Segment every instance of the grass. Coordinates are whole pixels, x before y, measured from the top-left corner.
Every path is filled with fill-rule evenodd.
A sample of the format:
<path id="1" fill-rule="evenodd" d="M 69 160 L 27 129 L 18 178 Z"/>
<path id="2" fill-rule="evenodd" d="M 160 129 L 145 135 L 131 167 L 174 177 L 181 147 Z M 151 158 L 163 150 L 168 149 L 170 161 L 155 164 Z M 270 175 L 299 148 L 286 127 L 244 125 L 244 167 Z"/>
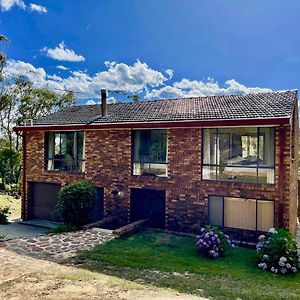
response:
<path id="1" fill-rule="evenodd" d="M 73 232 L 77 230 L 77 228 L 75 226 L 67 224 L 60 224 L 52 228 L 47 231 L 48 234 L 52 233 L 56 233 Z"/>
<path id="2" fill-rule="evenodd" d="M 2 208 L 6 207 L 6 206 L 10 208 L 11 215 L 10 213 L 9 217 L 9 220 L 17 219 L 21 217 L 21 199 L 17 199 L 11 196 L 7 195 L 0 195 L 0 207 Z"/>
<path id="3" fill-rule="evenodd" d="M 216 260 L 211 260 L 198 254 L 195 247 L 195 242 L 193 238 L 176 236 L 151 230 L 147 230 L 130 237 L 116 239 L 81 255 L 74 262 L 90 270 L 116 276 L 138 282 L 151 284 L 161 287 L 170 288 L 180 291 L 220 299 L 296 299 L 300 299 L 300 274 L 295 274 L 284 277 L 261 271 L 255 265 L 256 251 L 251 249 L 241 248 L 233 250 L 227 257 Z"/>

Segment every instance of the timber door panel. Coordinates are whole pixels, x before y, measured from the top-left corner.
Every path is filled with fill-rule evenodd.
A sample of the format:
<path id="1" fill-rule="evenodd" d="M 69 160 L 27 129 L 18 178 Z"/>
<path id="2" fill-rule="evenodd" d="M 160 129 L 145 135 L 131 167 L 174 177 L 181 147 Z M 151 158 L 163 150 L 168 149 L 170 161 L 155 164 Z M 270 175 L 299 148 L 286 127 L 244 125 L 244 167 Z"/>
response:
<path id="1" fill-rule="evenodd" d="M 135 221 L 137 220 L 144 219 L 148 220 L 148 225 L 151 227 L 164 229 L 165 225 L 165 190 L 143 189 L 131 189 L 131 221 Z"/>

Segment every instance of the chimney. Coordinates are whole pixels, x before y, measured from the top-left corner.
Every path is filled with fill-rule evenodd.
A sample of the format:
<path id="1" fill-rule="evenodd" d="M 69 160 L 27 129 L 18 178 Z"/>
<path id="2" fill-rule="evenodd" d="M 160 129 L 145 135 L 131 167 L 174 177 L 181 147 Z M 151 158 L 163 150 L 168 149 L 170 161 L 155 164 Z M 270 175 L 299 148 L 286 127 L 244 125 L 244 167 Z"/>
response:
<path id="1" fill-rule="evenodd" d="M 107 94 L 106 89 L 101 89 L 101 103 L 102 117 L 105 117 L 107 114 Z"/>

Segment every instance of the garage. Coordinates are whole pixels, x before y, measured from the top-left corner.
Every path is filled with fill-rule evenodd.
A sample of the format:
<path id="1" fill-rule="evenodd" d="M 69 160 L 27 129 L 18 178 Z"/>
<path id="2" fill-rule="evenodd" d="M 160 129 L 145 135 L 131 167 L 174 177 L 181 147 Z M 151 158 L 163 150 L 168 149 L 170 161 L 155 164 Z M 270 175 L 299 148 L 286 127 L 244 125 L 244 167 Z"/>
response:
<path id="1" fill-rule="evenodd" d="M 132 188 L 131 191 L 131 205 L 130 209 L 131 217 L 131 221 L 135 221 L 137 220 L 144 219 L 148 220 L 148 224 L 150 227 L 163 229 L 165 226 L 165 190 L 144 189 Z"/>
<path id="2" fill-rule="evenodd" d="M 58 195 L 61 188 L 60 184 L 48 183 L 44 183 L 32 182 L 29 183 L 30 197 L 31 201 L 30 202 L 31 211 L 30 218 L 33 219 L 37 219 L 55 222 L 61 221 L 59 214 L 56 210 L 56 206 L 58 199 Z M 97 194 L 96 201 L 93 208 L 89 212 L 89 223 L 95 222 L 99 220 L 103 217 L 103 209 L 104 189 L 100 187 L 96 187 Z"/>
<path id="3" fill-rule="evenodd" d="M 57 214 L 55 211 L 56 203 L 57 205 L 58 195 L 61 187 L 59 184 L 31 182 L 30 184 L 29 182 L 30 200 L 31 213 L 30 215 L 31 219 L 37 219 L 51 221 L 59 221 Z"/>

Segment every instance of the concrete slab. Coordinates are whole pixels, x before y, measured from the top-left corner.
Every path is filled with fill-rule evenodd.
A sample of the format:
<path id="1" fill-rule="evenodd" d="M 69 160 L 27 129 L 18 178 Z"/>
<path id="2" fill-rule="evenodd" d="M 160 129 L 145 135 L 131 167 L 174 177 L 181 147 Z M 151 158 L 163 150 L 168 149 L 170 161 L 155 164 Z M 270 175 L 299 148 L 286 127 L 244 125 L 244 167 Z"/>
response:
<path id="1" fill-rule="evenodd" d="M 2 234 L 6 235 L 5 240 L 14 239 L 24 237 L 29 238 L 34 237 L 38 235 L 46 233 L 47 229 L 42 227 L 32 226 L 21 224 L 18 222 L 13 222 L 6 225 L 0 225 L 0 234 Z"/>
<path id="2" fill-rule="evenodd" d="M 21 221 L 20 223 L 25 225 L 29 225 L 33 226 L 42 227 L 50 229 L 56 227 L 58 225 L 62 224 L 62 223 L 46 221 L 47 220 L 31 219 L 33 220 Z"/>

